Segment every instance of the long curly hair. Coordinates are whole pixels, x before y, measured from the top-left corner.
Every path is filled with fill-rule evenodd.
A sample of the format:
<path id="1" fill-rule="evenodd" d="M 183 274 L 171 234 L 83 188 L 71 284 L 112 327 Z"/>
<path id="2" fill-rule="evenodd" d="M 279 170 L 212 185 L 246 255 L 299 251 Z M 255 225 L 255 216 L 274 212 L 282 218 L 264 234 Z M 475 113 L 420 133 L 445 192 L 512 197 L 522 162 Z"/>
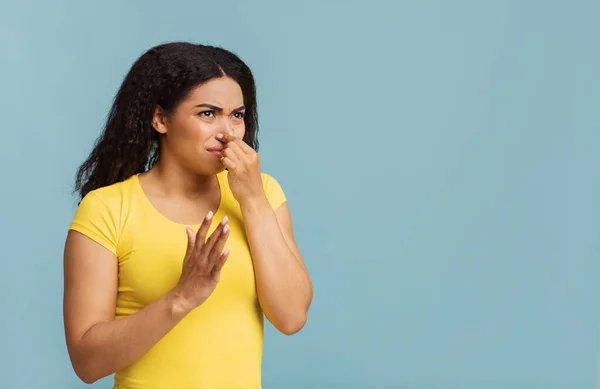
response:
<path id="1" fill-rule="evenodd" d="M 133 65 L 123 81 L 115 97 L 104 128 L 87 160 L 80 166 L 76 174 L 75 191 L 81 200 L 90 191 L 122 181 L 134 175 L 148 170 L 160 159 L 159 136 L 151 124 L 156 107 L 160 106 L 167 114 L 171 113 L 192 89 L 212 79 L 226 76 L 230 77 L 240 85 L 243 95 L 246 112 L 244 118 L 246 132 L 243 140 L 254 149 L 258 151 L 258 120 L 255 83 L 252 73 L 246 64 L 235 54 L 219 47 L 183 42 L 174 42 L 156 46 L 145 52 Z"/>

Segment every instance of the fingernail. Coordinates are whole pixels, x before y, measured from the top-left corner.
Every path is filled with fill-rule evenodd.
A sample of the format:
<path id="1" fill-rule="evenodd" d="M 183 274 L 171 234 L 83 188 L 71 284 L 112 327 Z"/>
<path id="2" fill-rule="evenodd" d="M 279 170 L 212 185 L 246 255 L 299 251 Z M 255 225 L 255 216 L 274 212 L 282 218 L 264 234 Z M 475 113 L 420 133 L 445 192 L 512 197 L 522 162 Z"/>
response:
<path id="1" fill-rule="evenodd" d="M 229 231 L 229 227 L 230 226 L 226 225 L 223 230 L 223 233 L 227 233 Z"/>
<path id="2" fill-rule="evenodd" d="M 215 136 L 219 139 L 221 139 L 223 136 L 223 134 L 220 134 L 220 133 Z"/>
<path id="3" fill-rule="evenodd" d="M 229 247 L 228 249 L 227 247 L 224 251 L 224 255 L 228 255 L 230 251 Z"/>
<path id="4" fill-rule="evenodd" d="M 228 218 L 226 215 L 222 220 L 221 224 L 223 224 L 223 225 L 227 223 L 229 219 Z"/>
<path id="5" fill-rule="evenodd" d="M 211 220 L 213 216 L 213 212 L 211 211 L 209 211 L 206 217 L 207 222 L 208 221 Z"/>

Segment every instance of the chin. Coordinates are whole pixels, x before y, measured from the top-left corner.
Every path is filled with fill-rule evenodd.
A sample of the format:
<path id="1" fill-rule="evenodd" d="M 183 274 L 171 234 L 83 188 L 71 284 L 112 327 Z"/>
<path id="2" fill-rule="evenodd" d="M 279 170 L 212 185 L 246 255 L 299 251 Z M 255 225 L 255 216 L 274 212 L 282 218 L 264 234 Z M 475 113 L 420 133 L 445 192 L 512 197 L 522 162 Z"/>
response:
<path id="1" fill-rule="evenodd" d="M 224 165 L 219 161 L 217 164 L 213 163 L 205 163 L 195 169 L 195 173 L 199 175 L 203 175 L 206 176 L 211 175 L 215 175 L 224 171 L 225 169 Z"/>

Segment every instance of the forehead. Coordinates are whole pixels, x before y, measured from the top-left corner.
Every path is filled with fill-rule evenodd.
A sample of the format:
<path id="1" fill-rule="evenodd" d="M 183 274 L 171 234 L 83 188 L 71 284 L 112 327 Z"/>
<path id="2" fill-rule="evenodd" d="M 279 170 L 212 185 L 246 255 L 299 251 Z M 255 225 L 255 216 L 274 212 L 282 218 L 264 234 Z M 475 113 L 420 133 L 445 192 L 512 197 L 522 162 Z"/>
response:
<path id="1" fill-rule="evenodd" d="M 191 90 L 186 100 L 192 104 L 211 103 L 220 106 L 224 108 L 230 106 L 239 106 L 243 105 L 243 94 L 241 88 L 237 82 L 228 77 L 222 77 L 220 78 L 213 79 Z"/>

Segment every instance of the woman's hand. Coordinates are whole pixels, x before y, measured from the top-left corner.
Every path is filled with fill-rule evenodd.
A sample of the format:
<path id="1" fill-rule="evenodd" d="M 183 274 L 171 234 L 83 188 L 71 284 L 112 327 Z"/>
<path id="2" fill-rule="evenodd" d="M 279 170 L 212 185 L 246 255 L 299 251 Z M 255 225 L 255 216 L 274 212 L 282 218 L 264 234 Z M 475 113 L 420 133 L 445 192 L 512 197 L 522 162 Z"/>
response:
<path id="1" fill-rule="evenodd" d="M 172 291 L 179 309 L 188 312 L 195 308 L 207 300 L 216 287 L 219 280 L 221 271 L 229 253 L 228 249 L 222 252 L 229 235 L 228 220 L 226 216 L 207 240 L 206 236 L 212 221 L 213 214 L 209 211 L 196 234 L 190 227 L 186 227 L 188 242 L 181 275 L 177 285 Z"/>
<path id="2" fill-rule="evenodd" d="M 228 177 L 229 185 L 236 200 L 241 204 L 256 199 L 260 199 L 265 196 L 262 182 L 259 157 L 255 150 L 245 143 L 242 139 L 225 134 L 218 134 L 217 139 L 225 144 L 225 148 L 223 152 L 222 162 L 229 172 Z"/>

